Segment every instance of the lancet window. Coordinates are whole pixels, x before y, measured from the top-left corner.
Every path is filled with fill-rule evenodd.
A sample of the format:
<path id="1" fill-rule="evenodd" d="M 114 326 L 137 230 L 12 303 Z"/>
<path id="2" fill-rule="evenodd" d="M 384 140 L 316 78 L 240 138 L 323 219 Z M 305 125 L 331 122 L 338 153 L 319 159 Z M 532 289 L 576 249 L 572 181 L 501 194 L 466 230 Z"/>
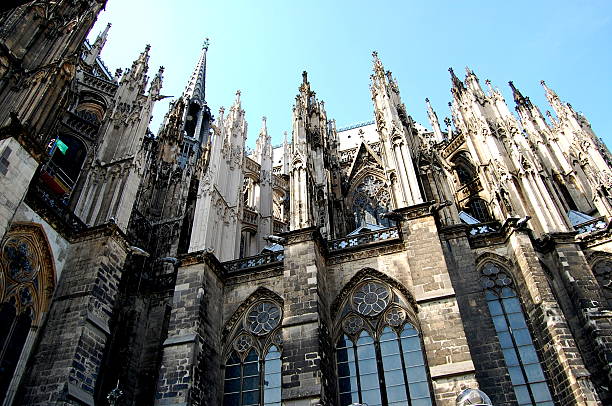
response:
<path id="1" fill-rule="evenodd" d="M 281 406 L 281 361 L 282 341 L 280 327 L 282 316 L 281 308 L 276 302 L 269 300 L 261 300 L 252 305 L 245 313 L 237 332 L 226 354 L 226 359 L 224 373 L 224 387 L 223 406 L 249 406 L 253 405 L 274 406 Z"/>
<path id="2" fill-rule="evenodd" d="M 483 266 L 482 271 L 481 283 L 485 290 L 485 295 L 489 309 L 515 393 L 519 405 L 550 406 L 554 405 L 539 358 L 533 342 L 519 298 L 513 287 L 513 282 L 506 270 L 495 263 L 489 262 Z"/>
<path id="3" fill-rule="evenodd" d="M 422 340 L 414 315 L 402 294 L 384 282 L 374 279 L 369 279 L 357 285 L 348 296 L 342 309 L 339 336 L 336 342 L 336 357 L 338 381 L 339 405 L 344 406 L 354 403 L 362 403 L 371 406 L 383 405 L 388 406 L 410 405 L 415 406 L 432 406 L 432 397 Z"/>

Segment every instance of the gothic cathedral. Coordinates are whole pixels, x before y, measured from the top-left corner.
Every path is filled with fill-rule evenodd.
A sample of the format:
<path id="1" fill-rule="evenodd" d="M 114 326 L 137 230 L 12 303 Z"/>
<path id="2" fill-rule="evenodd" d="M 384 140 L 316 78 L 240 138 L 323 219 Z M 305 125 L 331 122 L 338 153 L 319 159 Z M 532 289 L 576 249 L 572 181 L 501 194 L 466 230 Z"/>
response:
<path id="1" fill-rule="evenodd" d="M 451 68 L 451 118 L 441 122 L 426 99 L 429 129 L 413 120 L 402 102 L 398 83 L 374 52 L 370 86 L 374 115 L 362 124 L 338 129 L 304 71 L 292 108 L 292 129 L 281 145 L 273 145 L 263 117 L 254 150 L 246 149 L 247 124 L 239 90 L 232 105 L 211 113 L 205 94 L 208 40 L 204 44 L 182 95 L 173 101 L 156 135 L 149 128 L 154 104 L 162 98 L 163 68 L 150 74 L 148 44 L 125 71 L 110 72 L 100 57 L 110 25 L 91 44 L 85 39 L 106 0 L 16 0 L 0 5 L 0 404 L 6 405 L 443 406 L 484 405 L 587 406 L 612 405 L 612 156 L 586 120 L 542 81 L 552 112 L 543 113 L 510 82 L 515 112 L 489 80 L 483 86 L 470 68 L 462 81 Z"/>

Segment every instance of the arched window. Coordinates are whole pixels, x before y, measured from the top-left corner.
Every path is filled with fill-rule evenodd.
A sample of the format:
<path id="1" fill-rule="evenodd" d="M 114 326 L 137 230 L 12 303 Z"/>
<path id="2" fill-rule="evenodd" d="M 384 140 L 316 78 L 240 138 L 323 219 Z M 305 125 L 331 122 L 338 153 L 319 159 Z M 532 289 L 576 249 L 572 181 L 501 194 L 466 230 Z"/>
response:
<path id="1" fill-rule="evenodd" d="M 612 259 L 607 258 L 599 261 L 594 264 L 593 268 L 593 272 L 603 292 L 604 297 L 606 298 L 608 307 L 612 309 Z"/>
<path id="2" fill-rule="evenodd" d="M 282 316 L 280 308 L 276 303 L 268 300 L 258 302 L 249 308 L 240 327 L 238 328 L 236 338 L 232 341 L 231 349 L 225 361 L 223 406 L 249 406 L 253 405 L 274 406 L 281 406 L 281 336 L 279 327 Z"/>
<path id="3" fill-rule="evenodd" d="M 482 269 L 482 285 L 485 289 L 486 300 L 504 357 L 514 390 L 519 405 L 550 406 L 554 405 L 539 358 L 534 345 L 531 334 L 528 328 L 522 307 L 516 292 L 512 287 L 513 282 L 506 271 L 496 264 L 489 262 Z"/>
<path id="4" fill-rule="evenodd" d="M 14 224 L 1 243 L 0 258 L 0 404 L 4 401 L 14 375 L 18 374 L 19 370 L 23 371 L 25 358 L 21 353 L 27 354 L 30 348 L 25 345 L 29 334 L 34 332 L 48 306 L 55 284 L 54 266 L 49 247 L 44 233 L 39 225 L 29 224 Z"/>
<path id="5" fill-rule="evenodd" d="M 391 406 L 409 405 L 414 406 L 432 406 L 432 397 L 420 334 L 413 324 L 407 320 L 407 311 L 399 305 L 405 304 L 398 293 L 382 282 L 371 280 L 357 286 L 350 297 L 350 310 L 342 321 L 342 334 L 336 343 L 336 356 L 338 379 L 339 405 L 344 406 L 354 403 L 364 403 L 370 406 L 382 405 Z"/>
<path id="6" fill-rule="evenodd" d="M 483 199 L 479 198 L 475 198 L 470 201 L 466 210 L 471 216 L 477 219 L 482 222 L 487 222 L 492 220 L 487 207 L 487 204 Z"/>

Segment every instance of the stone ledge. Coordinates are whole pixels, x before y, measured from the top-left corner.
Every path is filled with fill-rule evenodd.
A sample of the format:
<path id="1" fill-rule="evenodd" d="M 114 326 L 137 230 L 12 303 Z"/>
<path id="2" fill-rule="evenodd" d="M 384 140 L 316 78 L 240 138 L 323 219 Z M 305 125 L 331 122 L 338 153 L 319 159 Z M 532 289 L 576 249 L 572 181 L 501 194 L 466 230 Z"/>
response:
<path id="1" fill-rule="evenodd" d="M 430 368 L 430 375 L 432 379 L 442 378 L 454 375 L 459 375 L 476 372 L 472 360 L 459 362 L 447 364 L 431 367 Z"/>
<path id="2" fill-rule="evenodd" d="M 95 405 L 93 395 L 85 391 L 72 383 L 67 383 L 67 391 L 68 397 L 72 398 L 78 401 L 87 405 Z"/>
<path id="3" fill-rule="evenodd" d="M 423 293 L 415 292 L 415 301 L 419 304 L 432 301 L 445 299 L 455 297 L 456 295 L 454 289 L 450 288 L 446 289 L 441 289 L 427 292 Z"/>
<path id="4" fill-rule="evenodd" d="M 111 333 L 107 322 L 106 322 L 98 316 L 88 311 L 86 316 L 86 320 L 94 327 L 100 330 L 108 336 L 110 336 Z"/>
<path id="5" fill-rule="evenodd" d="M 315 314 L 311 314 L 296 316 L 285 317 L 283 322 L 282 327 L 291 327 L 306 324 L 318 322 L 318 317 L 316 313 Z"/>
<path id="6" fill-rule="evenodd" d="M 191 334 L 188 334 L 179 336 L 169 337 L 164 341 L 163 345 L 164 347 L 178 345 L 182 344 L 195 342 L 198 336 L 194 333 Z"/>

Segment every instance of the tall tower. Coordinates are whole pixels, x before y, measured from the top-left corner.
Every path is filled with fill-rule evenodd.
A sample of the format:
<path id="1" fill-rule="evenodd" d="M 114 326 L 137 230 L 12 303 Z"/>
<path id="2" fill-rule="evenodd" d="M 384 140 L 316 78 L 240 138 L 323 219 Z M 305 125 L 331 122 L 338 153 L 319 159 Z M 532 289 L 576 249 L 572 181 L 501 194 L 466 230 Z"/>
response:
<path id="1" fill-rule="evenodd" d="M 373 58 L 374 72 L 371 76 L 371 91 L 377 128 L 382 143 L 381 154 L 392 189 L 395 208 L 399 208 L 414 205 L 423 202 L 416 171 L 414 161 L 420 142 L 416 136 L 416 132 L 411 118 L 407 115 L 405 107 L 401 100 L 397 83 L 390 71 L 385 72 L 384 68 L 376 52 L 373 52 Z"/>
<path id="2" fill-rule="evenodd" d="M 152 81 L 147 95 L 145 91 L 148 80 L 147 76 L 150 45 L 144 50 L 121 79 L 113 104 L 100 130 L 100 146 L 96 153 L 96 157 L 88 173 L 79 201 L 74 211 L 87 223 L 93 225 L 102 224 L 112 218 L 122 230 L 126 230 L 143 173 L 144 152 L 141 147 L 151 118 L 153 105 L 159 97 L 162 84 L 163 66 Z"/>

